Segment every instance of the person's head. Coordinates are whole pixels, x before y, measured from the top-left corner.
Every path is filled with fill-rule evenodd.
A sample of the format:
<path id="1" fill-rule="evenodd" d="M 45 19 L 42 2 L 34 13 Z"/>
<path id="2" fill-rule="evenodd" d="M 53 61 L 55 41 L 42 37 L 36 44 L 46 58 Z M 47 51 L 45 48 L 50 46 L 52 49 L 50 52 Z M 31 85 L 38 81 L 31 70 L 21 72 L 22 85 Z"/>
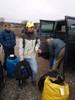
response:
<path id="1" fill-rule="evenodd" d="M 50 37 L 47 39 L 46 40 L 48 43 L 52 41 L 53 39 L 54 38 Z"/>
<path id="2" fill-rule="evenodd" d="M 5 29 L 8 31 L 10 31 L 11 27 L 10 23 L 6 23 L 5 25 Z"/>
<path id="3" fill-rule="evenodd" d="M 26 28 L 28 32 L 33 33 L 35 28 L 35 27 L 34 23 L 33 23 L 29 21 L 26 23 Z"/>

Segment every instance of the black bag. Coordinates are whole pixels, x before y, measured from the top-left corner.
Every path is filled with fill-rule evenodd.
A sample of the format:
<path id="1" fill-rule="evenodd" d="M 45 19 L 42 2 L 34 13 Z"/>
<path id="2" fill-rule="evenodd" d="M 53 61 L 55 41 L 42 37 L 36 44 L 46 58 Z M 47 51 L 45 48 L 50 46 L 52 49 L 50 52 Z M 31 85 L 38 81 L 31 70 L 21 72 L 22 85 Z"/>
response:
<path id="1" fill-rule="evenodd" d="M 19 82 L 19 86 L 21 81 L 25 81 L 27 79 L 32 75 L 32 71 L 30 66 L 28 62 L 25 60 L 20 62 L 16 65 L 15 72 L 16 81 L 17 79 Z"/>
<path id="2" fill-rule="evenodd" d="M 0 91 L 3 87 L 4 89 L 5 83 L 5 81 L 3 69 L 2 62 L 0 60 Z"/>
<path id="3" fill-rule="evenodd" d="M 50 80 L 54 83 L 59 84 L 61 84 L 64 80 L 65 79 L 64 75 L 60 75 L 58 71 L 54 70 L 50 71 L 49 71 L 42 76 L 39 80 L 38 83 L 38 87 L 40 91 L 42 91 L 44 86 L 44 82 L 47 76 L 53 77 L 58 79 L 54 81 Z"/>

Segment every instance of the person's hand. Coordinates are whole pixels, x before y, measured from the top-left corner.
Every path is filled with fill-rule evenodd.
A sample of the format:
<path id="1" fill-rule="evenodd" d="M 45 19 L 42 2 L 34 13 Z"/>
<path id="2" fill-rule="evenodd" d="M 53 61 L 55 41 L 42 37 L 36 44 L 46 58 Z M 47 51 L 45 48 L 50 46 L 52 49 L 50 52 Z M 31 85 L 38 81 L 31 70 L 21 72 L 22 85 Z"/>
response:
<path id="1" fill-rule="evenodd" d="M 45 40 L 48 42 L 50 42 L 50 38 L 49 38 Z"/>
<path id="2" fill-rule="evenodd" d="M 25 59 L 21 58 L 20 61 L 23 61 Z"/>
<path id="3" fill-rule="evenodd" d="M 43 50 L 39 49 L 38 48 L 37 53 L 41 54 L 43 52 L 41 51 Z"/>
<path id="4" fill-rule="evenodd" d="M 48 42 L 48 43 L 52 41 L 54 39 L 51 37 L 47 39 L 46 38 L 46 42 Z"/>

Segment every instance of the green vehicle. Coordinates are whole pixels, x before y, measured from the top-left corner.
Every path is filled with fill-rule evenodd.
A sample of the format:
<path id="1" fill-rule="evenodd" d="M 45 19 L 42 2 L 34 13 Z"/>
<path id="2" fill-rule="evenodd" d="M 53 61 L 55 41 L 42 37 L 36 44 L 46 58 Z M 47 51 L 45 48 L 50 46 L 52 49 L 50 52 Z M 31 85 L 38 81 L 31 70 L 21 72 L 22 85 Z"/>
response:
<path id="1" fill-rule="evenodd" d="M 66 44 L 65 57 L 65 66 L 75 65 L 75 18 L 73 17 L 67 16 L 66 15 L 64 20 L 57 20 L 53 21 L 45 20 L 40 20 L 40 24 L 38 30 L 38 34 L 40 38 L 41 42 L 41 44 L 40 48 L 41 48 L 43 52 L 40 56 L 41 56 L 46 59 L 50 58 L 49 57 L 49 54 L 48 45 L 46 41 L 46 39 L 50 37 L 50 36 L 55 38 L 59 38 L 63 40 L 63 42 L 64 40 Z"/>

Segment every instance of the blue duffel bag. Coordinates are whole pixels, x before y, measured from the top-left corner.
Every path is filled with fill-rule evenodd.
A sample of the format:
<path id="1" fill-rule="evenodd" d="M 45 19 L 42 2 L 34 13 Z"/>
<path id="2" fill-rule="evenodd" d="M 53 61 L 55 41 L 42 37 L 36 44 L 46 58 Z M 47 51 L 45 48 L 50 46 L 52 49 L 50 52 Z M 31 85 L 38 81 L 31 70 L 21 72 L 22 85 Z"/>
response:
<path id="1" fill-rule="evenodd" d="M 7 58 L 6 63 L 7 75 L 9 77 L 15 77 L 15 72 L 14 72 L 16 65 L 20 60 L 17 56 L 13 55 L 11 55 Z"/>

